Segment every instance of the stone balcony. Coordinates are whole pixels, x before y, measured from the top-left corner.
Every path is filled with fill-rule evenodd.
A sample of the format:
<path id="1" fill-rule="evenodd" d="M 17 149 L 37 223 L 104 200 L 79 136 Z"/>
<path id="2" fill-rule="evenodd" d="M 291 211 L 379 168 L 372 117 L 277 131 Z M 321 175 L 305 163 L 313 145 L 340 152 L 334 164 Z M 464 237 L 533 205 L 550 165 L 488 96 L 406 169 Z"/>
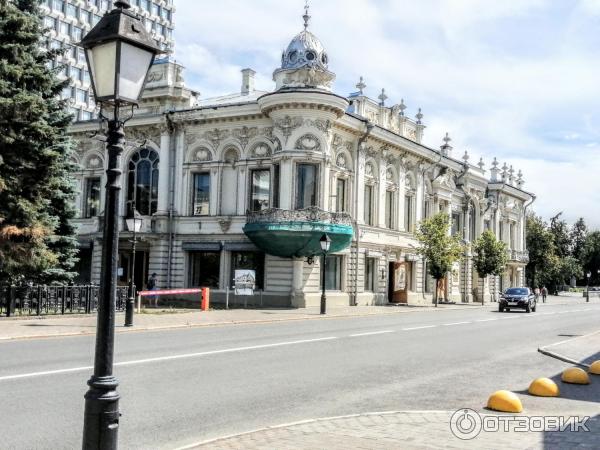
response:
<path id="1" fill-rule="evenodd" d="M 509 262 L 516 262 L 526 264 L 529 262 L 529 255 L 527 251 L 522 251 L 507 249 L 508 258 Z"/>

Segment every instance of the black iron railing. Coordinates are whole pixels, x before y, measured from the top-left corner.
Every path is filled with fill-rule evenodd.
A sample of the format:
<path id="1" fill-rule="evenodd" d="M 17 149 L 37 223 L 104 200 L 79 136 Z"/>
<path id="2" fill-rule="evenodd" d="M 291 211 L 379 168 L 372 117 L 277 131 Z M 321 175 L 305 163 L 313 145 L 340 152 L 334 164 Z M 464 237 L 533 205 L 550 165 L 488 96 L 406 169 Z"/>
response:
<path id="1" fill-rule="evenodd" d="M 316 207 L 308 207 L 308 208 L 296 210 L 285 210 L 276 208 L 272 208 L 260 211 L 247 211 L 247 223 L 278 222 L 320 222 L 347 225 L 352 225 L 352 217 L 347 213 L 328 212 Z"/>
<path id="2" fill-rule="evenodd" d="M 0 315 L 11 316 L 34 316 L 54 314 L 87 314 L 94 313 L 97 309 L 98 304 L 99 286 L 63 286 L 28 285 L 24 286 L 0 286 Z M 128 292 L 128 287 L 118 287 L 117 291 L 116 308 L 118 312 L 124 310 Z"/>

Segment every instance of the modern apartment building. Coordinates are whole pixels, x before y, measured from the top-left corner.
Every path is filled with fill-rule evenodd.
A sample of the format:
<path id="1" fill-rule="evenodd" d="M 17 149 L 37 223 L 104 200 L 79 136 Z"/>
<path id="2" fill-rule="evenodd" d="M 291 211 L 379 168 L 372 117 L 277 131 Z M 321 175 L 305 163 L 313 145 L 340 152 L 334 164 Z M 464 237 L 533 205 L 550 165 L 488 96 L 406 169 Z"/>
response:
<path id="1" fill-rule="evenodd" d="M 75 45 L 100 19 L 105 13 L 113 8 L 113 0 L 44 0 L 41 5 L 45 14 L 44 24 L 47 29 L 47 39 L 45 43 L 49 48 L 67 47 L 65 54 L 54 61 L 54 65 L 65 65 L 60 76 L 71 79 L 71 83 L 62 93 L 63 98 L 70 99 L 69 108 L 74 115 L 74 121 L 85 121 L 93 118 L 95 107 L 90 79 L 83 50 Z M 131 9 L 140 15 L 146 27 L 152 34 L 162 49 L 168 54 L 173 48 L 173 15 L 175 8 L 172 0 L 131 0 Z"/>

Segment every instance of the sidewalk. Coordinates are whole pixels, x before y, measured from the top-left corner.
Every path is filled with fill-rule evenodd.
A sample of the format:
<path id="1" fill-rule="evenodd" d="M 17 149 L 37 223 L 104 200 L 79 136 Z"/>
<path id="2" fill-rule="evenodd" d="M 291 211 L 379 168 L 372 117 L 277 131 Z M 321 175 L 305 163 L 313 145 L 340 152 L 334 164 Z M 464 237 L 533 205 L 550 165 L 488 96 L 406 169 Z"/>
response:
<path id="1" fill-rule="evenodd" d="M 518 393 L 526 406 L 522 414 L 517 415 L 497 413 L 486 409 L 450 411 L 401 411 L 379 412 L 340 417 L 313 419 L 291 424 L 281 425 L 197 443 L 183 448 L 202 450 L 229 450 L 233 449 L 258 450 L 318 450 L 322 449 L 335 450 L 360 449 L 378 450 L 399 449 L 493 449 L 523 448 L 530 449 L 587 449 L 598 448 L 598 436 L 600 432 L 600 414 L 591 417 L 586 421 L 581 421 L 590 431 L 555 431 L 552 422 L 545 420 L 557 417 L 587 417 L 572 401 L 600 403 L 600 376 L 592 375 L 592 384 L 586 387 L 560 383 L 560 373 L 552 377 L 561 388 L 561 397 L 553 399 L 528 396 L 526 391 Z M 567 357 L 587 364 L 600 358 L 600 331 L 588 335 L 574 338 L 544 347 L 548 351 L 555 351 Z M 472 438 L 454 424 L 467 423 L 462 429 L 474 429 Z M 599 411 L 592 406 L 585 411 Z M 471 422 L 459 422 L 466 417 Z M 529 431 L 523 430 L 524 425 Z M 518 418 L 518 422 L 511 419 Z"/>
<path id="2" fill-rule="evenodd" d="M 477 303 L 462 304 L 458 303 L 453 305 L 424 306 L 388 305 L 383 306 L 329 307 L 326 316 L 320 316 L 318 307 L 295 309 L 236 309 L 224 310 L 218 309 L 206 311 L 192 310 L 144 309 L 141 314 L 134 314 L 134 327 L 128 328 L 124 327 L 124 313 L 116 314 L 117 333 L 162 329 L 254 323 L 266 323 L 282 321 L 325 319 L 376 315 L 399 314 L 420 311 L 441 311 L 471 308 L 483 308 Z M 0 340 L 86 335 L 95 334 L 96 319 L 95 315 L 59 315 L 15 317 L 11 318 L 0 317 Z M 581 298 L 548 297 L 548 305 L 584 304 L 585 300 Z M 497 303 L 487 303 L 482 307 L 493 309 L 497 308 Z M 592 301 L 600 304 L 600 300 Z"/>

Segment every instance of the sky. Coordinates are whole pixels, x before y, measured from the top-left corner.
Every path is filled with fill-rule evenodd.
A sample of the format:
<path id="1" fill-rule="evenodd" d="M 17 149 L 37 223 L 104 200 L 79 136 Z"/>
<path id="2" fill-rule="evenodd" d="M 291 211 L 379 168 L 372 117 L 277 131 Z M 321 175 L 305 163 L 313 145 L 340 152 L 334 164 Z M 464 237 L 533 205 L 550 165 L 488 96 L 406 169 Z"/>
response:
<path id="1" fill-rule="evenodd" d="M 547 220 L 561 211 L 570 224 L 582 216 L 591 228 L 600 229 L 600 0 L 327 0 L 311 0 L 309 29 L 321 40 L 329 56 L 329 69 L 337 75 L 333 90 L 342 96 L 356 91 L 356 84 L 362 75 L 367 85 L 364 93 L 375 100 L 384 87 L 390 106 L 404 99 L 407 115 L 414 116 L 422 108 L 426 127 L 423 144 L 439 149 L 445 132 L 450 133 L 455 158 L 468 151 L 472 163 L 483 157 L 488 169 L 494 157 L 524 172 L 524 189 L 536 194 L 533 210 Z M 302 28 L 304 0 L 175 0 L 175 59 L 184 66 L 186 83 L 206 98 L 239 91 L 241 84 L 241 69 L 249 67 L 256 71 L 256 89 L 269 91 L 275 89 L 271 74 L 280 64 L 281 52 Z"/>

